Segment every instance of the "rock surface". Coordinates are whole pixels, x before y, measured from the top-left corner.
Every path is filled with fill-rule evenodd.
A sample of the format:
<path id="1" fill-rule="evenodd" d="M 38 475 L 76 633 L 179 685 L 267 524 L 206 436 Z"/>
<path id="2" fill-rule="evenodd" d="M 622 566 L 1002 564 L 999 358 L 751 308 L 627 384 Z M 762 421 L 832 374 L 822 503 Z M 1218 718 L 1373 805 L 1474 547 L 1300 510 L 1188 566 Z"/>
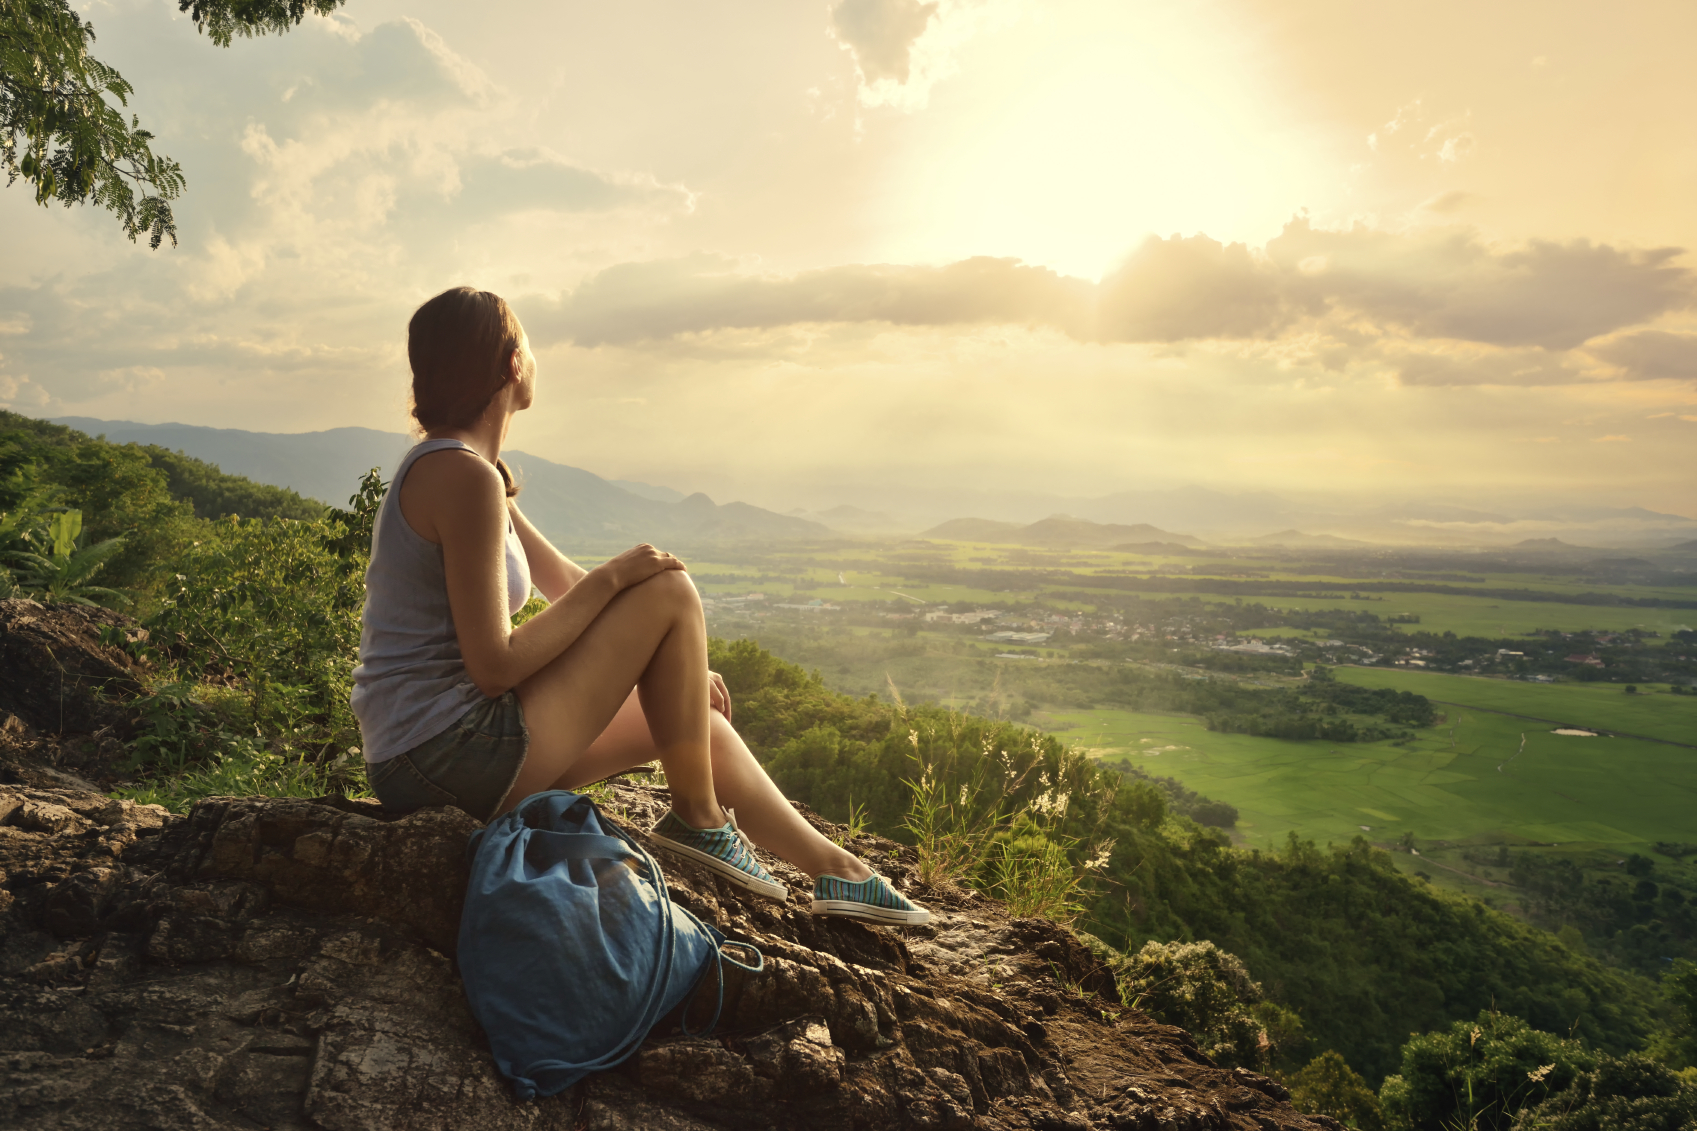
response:
<path id="1" fill-rule="evenodd" d="M 146 638 L 134 621 L 110 610 L 65 604 L 46 606 L 29 599 L 0 599 L 0 782 L 52 787 L 92 788 L 110 783 L 114 767 L 125 755 L 124 741 L 134 736 L 134 719 L 125 706 L 141 689 L 136 662 L 122 648 L 102 642 L 102 632 L 132 641 Z"/>
<path id="2" fill-rule="evenodd" d="M 685 865 L 667 865 L 672 897 L 767 955 L 766 972 L 726 981 L 724 1016 L 712 1037 L 689 1037 L 664 1024 L 630 1062 L 543 1102 L 514 1102 L 466 1005 L 452 960 L 472 819 L 446 808 L 388 820 L 368 802 L 212 798 L 184 817 L 85 791 L 0 784 L 0 1128 L 205 1128 L 454 1131 L 536 1128 L 636 1131 L 790 1128 L 1164 1129 L 1339 1129 L 1337 1122 L 1294 1112 L 1276 1082 L 1209 1064 L 1187 1034 L 1120 1005 L 1107 975 L 1072 935 L 1042 920 L 1010 920 L 991 899 L 912 886 L 908 850 L 868 836 L 853 846 L 936 912 L 931 926 L 900 932 L 808 915 L 804 878 L 781 864 L 772 869 L 793 891 L 787 906 L 751 897 Z M 645 827 L 666 804 L 663 790 L 620 784 L 610 811 L 633 828 Z"/>

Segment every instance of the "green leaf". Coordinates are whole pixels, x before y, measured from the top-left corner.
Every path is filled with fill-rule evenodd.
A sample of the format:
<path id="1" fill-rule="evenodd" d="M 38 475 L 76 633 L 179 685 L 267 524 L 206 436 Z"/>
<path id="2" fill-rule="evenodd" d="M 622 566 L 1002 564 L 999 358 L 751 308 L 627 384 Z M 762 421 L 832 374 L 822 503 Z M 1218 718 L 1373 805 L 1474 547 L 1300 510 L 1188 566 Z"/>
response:
<path id="1" fill-rule="evenodd" d="M 0 161 L 10 185 L 20 179 L 30 185 L 38 205 L 93 203 L 114 213 L 131 242 L 144 234 L 154 250 L 166 239 L 177 245 L 175 219 L 170 204 L 186 185 L 178 162 L 151 152 L 152 135 L 133 114 L 127 122 L 118 108 L 125 106 L 134 88 L 113 68 L 90 56 L 95 30 L 74 11 L 67 0 L 0 0 Z M 344 0 L 179 0 L 179 5 L 215 43 L 227 47 L 234 37 L 287 32 L 310 12 L 328 16 Z"/>

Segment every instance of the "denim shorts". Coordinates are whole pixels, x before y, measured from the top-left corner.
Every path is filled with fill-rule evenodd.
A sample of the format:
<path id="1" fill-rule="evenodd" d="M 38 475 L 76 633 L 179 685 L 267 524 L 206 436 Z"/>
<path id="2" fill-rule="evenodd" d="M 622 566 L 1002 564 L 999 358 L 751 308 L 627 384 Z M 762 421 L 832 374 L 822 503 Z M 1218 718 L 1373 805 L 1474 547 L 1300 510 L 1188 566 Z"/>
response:
<path id="1" fill-rule="evenodd" d="M 474 706 L 446 730 L 405 753 L 366 767 L 369 784 L 387 812 L 403 814 L 428 806 L 455 806 L 482 823 L 494 817 L 511 789 L 527 756 L 528 734 L 516 693 L 512 691 Z"/>

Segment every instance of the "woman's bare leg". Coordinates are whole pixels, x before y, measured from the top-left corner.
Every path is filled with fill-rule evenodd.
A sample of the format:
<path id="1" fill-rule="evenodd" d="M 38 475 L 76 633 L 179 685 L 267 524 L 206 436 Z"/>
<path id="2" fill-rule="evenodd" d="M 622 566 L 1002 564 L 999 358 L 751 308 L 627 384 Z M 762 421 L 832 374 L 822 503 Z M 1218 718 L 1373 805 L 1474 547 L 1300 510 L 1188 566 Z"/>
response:
<path id="1" fill-rule="evenodd" d="M 860 859 L 820 834 L 786 800 L 727 719 L 714 710 L 710 715 L 713 786 L 719 801 L 736 809 L 738 825 L 756 843 L 810 875 L 831 874 L 856 882 L 872 874 Z M 573 789 L 653 760 L 658 752 L 643 705 L 633 693 L 581 759 L 552 784 L 552 788 Z M 700 694 L 706 699 L 705 683 Z"/>
<path id="2" fill-rule="evenodd" d="M 726 822 L 714 791 L 708 715 L 705 623 L 699 598 L 690 579 L 680 571 L 665 571 L 617 595 L 568 650 L 516 687 L 530 737 L 526 760 L 502 807 L 505 812 L 529 794 L 548 788 L 577 763 L 611 722 L 635 686 L 651 736 L 652 752 L 664 765 L 678 816 L 697 828 L 714 828 Z"/>

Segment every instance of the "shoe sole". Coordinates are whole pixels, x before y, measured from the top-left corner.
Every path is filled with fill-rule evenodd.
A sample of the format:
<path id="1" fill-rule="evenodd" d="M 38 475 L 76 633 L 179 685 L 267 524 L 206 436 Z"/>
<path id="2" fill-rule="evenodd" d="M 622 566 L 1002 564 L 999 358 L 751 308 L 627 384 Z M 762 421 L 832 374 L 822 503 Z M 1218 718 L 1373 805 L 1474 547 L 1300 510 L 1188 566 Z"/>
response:
<path id="1" fill-rule="evenodd" d="M 811 911 L 816 915 L 844 917 L 882 924 L 914 926 L 928 923 L 932 913 L 922 909 L 911 911 L 880 907 L 852 901 L 812 900 Z"/>
<path id="2" fill-rule="evenodd" d="M 751 892 L 776 901 L 787 902 L 790 894 L 787 888 L 780 884 L 759 879 L 710 854 L 679 843 L 661 835 L 650 833 L 649 838 L 651 844 L 656 848 L 704 866 L 720 877 Z"/>

